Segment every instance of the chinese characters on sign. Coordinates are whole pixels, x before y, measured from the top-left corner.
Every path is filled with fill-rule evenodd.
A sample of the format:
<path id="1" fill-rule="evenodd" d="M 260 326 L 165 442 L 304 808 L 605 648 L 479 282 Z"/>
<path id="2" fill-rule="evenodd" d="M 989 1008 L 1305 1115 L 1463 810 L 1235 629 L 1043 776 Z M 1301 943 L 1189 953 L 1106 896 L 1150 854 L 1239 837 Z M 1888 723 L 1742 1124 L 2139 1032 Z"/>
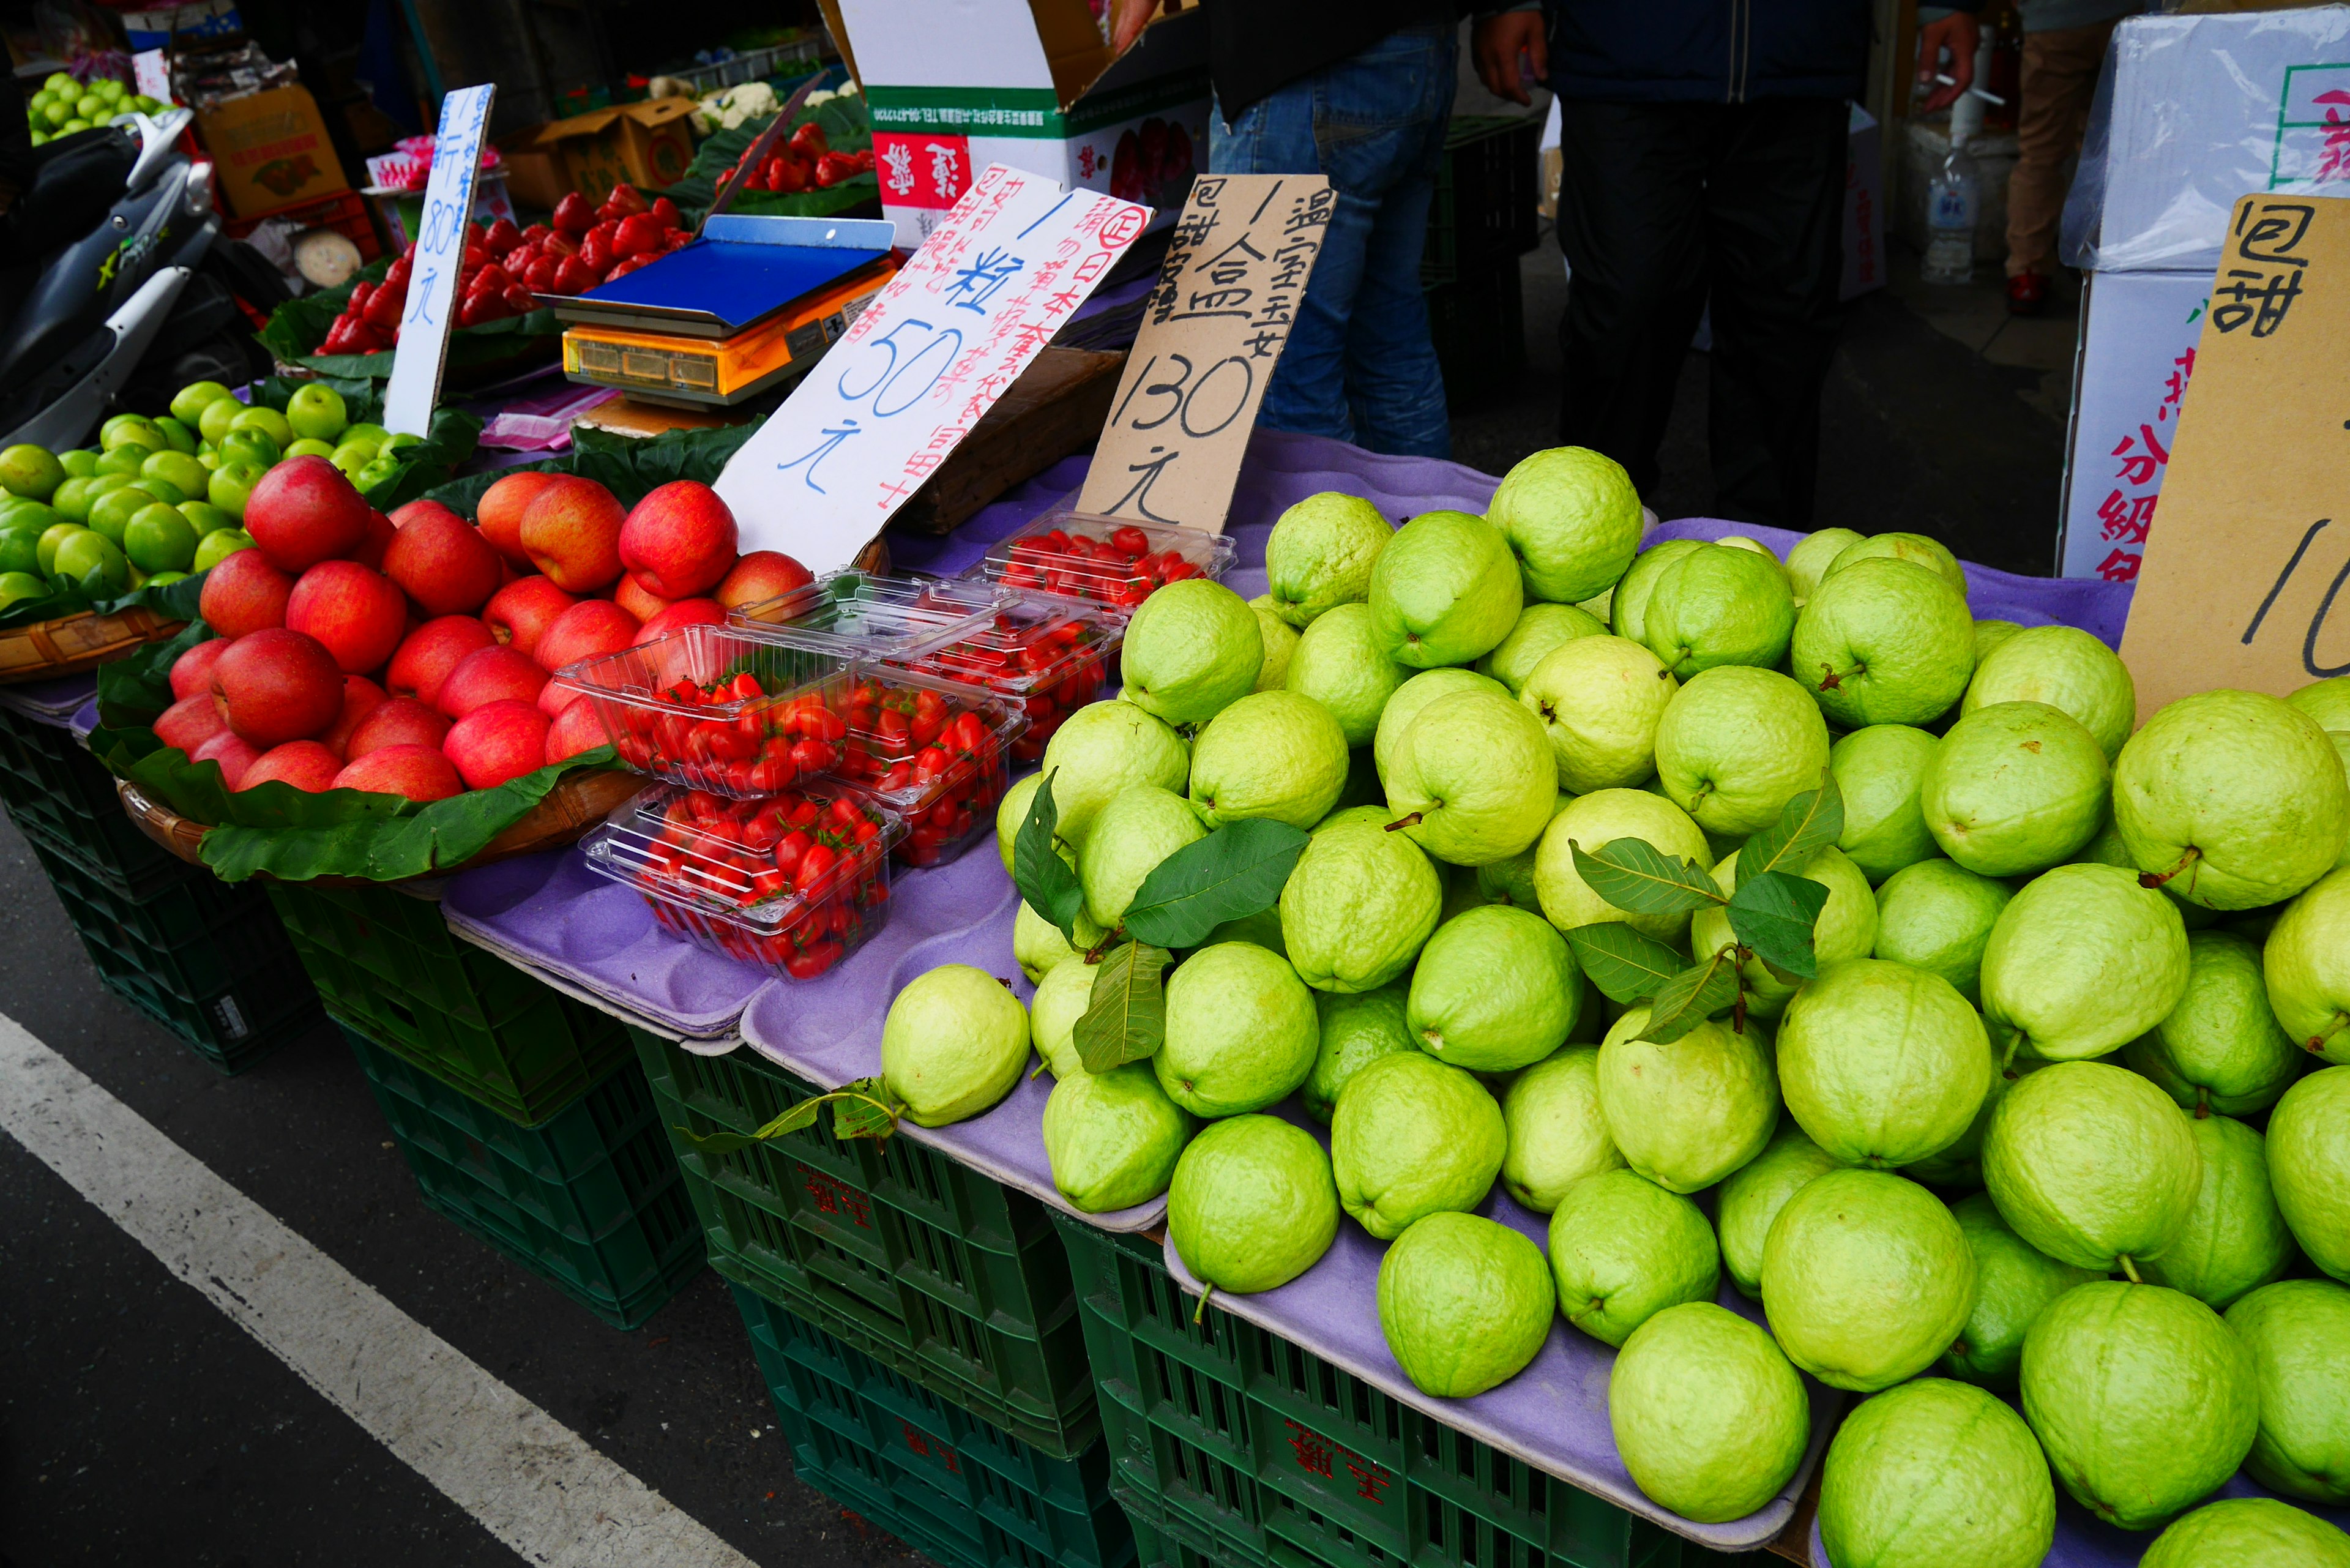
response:
<path id="1" fill-rule="evenodd" d="M 2310 202 L 2267 200 L 2241 205 L 2212 290 L 2211 326 L 2227 334 L 2250 326 L 2252 337 L 2268 337 L 2282 325 L 2291 306 L 2302 292 L 2302 279 L 2309 259 L 2299 251 L 2316 210 Z"/>
<path id="2" fill-rule="evenodd" d="M 874 138 L 878 176 L 891 204 L 922 210 L 925 215 L 925 235 L 970 189 L 974 172 L 971 166 L 970 138 L 962 134 L 885 132 L 877 129 Z"/>
<path id="3" fill-rule="evenodd" d="M 384 424 L 392 432 L 425 435 L 438 396 L 449 333 L 454 323 L 459 283 L 483 142 L 496 88 L 487 85 L 452 91 L 443 99 L 400 327 L 400 348 L 386 391 Z"/>
<path id="4" fill-rule="evenodd" d="M 730 462 L 715 487 L 736 514 L 744 549 L 780 549 L 818 573 L 843 567 L 942 462 L 1094 289 L 1148 223 L 1149 209 L 996 165 L 985 170 L 888 286 L 876 296 L 821 362 Z"/>
<path id="5" fill-rule="evenodd" d="M 2095 275 L 2084 303 L 2085 324 L 2066 468 L 2061 571 L 2066 576 L 2132 582 L 2168 473 L 2184 396 L 2198 360 L 2197 340 L 2210 315 L 2210 276 L 2189 274 Z"/>
<path id="6" fill-rule="evenodd" d="M 1257 410 L 1299 308 L 1328 223 L 1336 194 L 1320 175 L 1209 175 L 1198 179 L 1178 223 L 1078 504 L 1080 511 L 1221 531 Z"/>
<path id="7" fill-rule="evenodd" d="M 1356 1453 L 1292 1419 L 1284 1419 L 1298 1469 L 1335 1481 L 1334 1464 L 1343 1461 L 1357 1497 L 1383 1505 L 1388 1500 L 1381 1494 L 1393 1483 L 1393 1474 L 1387 1467 Z"/>

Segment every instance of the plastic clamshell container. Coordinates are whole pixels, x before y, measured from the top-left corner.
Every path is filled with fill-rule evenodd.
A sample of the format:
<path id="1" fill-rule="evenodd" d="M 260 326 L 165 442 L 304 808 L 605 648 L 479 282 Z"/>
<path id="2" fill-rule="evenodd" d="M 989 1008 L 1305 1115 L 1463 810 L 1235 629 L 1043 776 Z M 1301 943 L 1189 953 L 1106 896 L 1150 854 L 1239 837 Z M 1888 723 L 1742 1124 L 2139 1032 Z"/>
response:
<path id="1" fill-rule="evenodd" d="M 769 794 L 830 770 L 837 761 L 842 728 L 811 711 L 827 711 L 848 684 L 852 662 L 840 653 L 798 647 L 732 627 L 695 625 L 626 650 L 581 661 L 562 670 L 558 679 L 587 692 L 622 762 L 636 771 L 671 783 L 742 798 Z M 761 689 L 755 695 L 731 696 L 720 689 L 747 673 Z M 702 701 L 683 694 L 688 687 L 710 694 Z"/>
<path id="2" fill-rule="evenodd" d="M 1164 582 L 1197 575 L 1222 581 L 1237 555 L 1232 539 L 1192 528 L 1149 524 L 1073 511 L 1055 511 L 1040 517 L 1019 535 L 993 545 L 966 576 L 1001 583 L 1007 587 L 1084 598 L 1128 615 Z"/>
<path id="3" fill-rule="evenodd" d="M 662 927 L 723 956 L 759 965 L 785 979 L 808 980 L 827 971 L 881 927 L 889 912 L 890 851 L 904 835 L 904 825 L 871 797 L 830 786 L 740 800 L 662 784 L 642 792 L 582 842 L 589 867 L 639 892 Z M 829 846 L 837 858 L 812 879 L 794 878 L 778 867 L 775 847 L 795 833 L 807 836 L 801 855 Z M 844 831 L 844 809 L 873 831 L 858 840 L 862 826 Z"/>
<path id="4" fill-rule="evenodd" d="M 1053 595 L 1015 594 L 970 633 L 907 659 L 891 661 L 919 673 L 982 688 L 1014 700 L 1028 718 L 1027 730 L 1014 742 L 1013 758 L 1019 763 L 1040 759 L 1045 744 L 1067 716 L 1118 683 L 1124 617 L 1106 607 Z"/>
<path id="5" fill-rule="evenodd" d="M 1013 751 L 1031 726 L 1023 703 L 971 685 L 941 680 L 883 665 L 858 663 L 838 710 L 847 727 L 837 775 L 845 785 L 871 798 L 902 821 L 906 833 L 894 850 L 897 860 L 911 867 L 949 864 L 982 837 L 993 835 L 996 807 L 1008 788 Z"/>
<path id="6" fill-rule="evenodd" d="M 1000 604 L 1014 597 L 1009 590 L 983 582 L 887 576 L 847 570 L 827 575 L 787 593 L 730 611 L 729 623 L 762 635 L 825 651 L 842 651 L 851 657 L 892 659 L 914 658 L 931 648 L 979 629 Z"/>

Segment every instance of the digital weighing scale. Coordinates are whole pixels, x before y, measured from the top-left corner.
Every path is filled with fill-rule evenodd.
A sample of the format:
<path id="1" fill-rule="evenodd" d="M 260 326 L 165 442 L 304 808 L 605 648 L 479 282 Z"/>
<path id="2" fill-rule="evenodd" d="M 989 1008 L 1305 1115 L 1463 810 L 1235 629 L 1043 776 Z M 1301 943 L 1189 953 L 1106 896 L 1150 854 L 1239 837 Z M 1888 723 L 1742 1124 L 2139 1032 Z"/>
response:
<path id="1" fill-rule="evenodd" d="M 580 296 L 538 296 L 567 325 L 563 340 L 564 370 L 573 381 L 618 389 L 640 400 L 724 407 L 745 401 L 805 373 L 895 274 L 894 225 L 887 220 L 712 214 L 694 243 Z"/>

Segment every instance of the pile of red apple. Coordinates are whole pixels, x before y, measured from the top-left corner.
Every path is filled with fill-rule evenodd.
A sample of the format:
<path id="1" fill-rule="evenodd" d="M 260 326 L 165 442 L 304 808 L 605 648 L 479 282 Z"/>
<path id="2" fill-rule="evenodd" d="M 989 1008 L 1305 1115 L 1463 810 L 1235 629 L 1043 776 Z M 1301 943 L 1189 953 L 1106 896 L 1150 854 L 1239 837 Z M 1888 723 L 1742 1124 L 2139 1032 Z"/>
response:
<path id="1" fill-rule="evenodd" d="M 576 686 L 550 681 L 553 671 L 700 623 L 723 624 L 728 608 L 778 596 L 812 580 L 800 563 L 771 550 L 738 556 L 734 516 L 709 486 L 685 480 L 660 486 L 630 510 L 598 483 L 575 475 L 520 472 L 499 480 L 482 496 L 476 524 L 432 501 L 414 501 L 388 517 L 369 508 L 340 470 L 322 457 L 283 461 L 252 488 L 243 522 L 258 546 L 228 556 L 204 577 L 200 614 L 217 636 L 182 653 L 170 671 L 174 703 L 154 724 L 158 737 L 198 761 L 216 761 L 231 791 L 277 779 L 307 792 L 351 787 L 428 802 L 495 785 L 607 743 L 603 723 Z"/>

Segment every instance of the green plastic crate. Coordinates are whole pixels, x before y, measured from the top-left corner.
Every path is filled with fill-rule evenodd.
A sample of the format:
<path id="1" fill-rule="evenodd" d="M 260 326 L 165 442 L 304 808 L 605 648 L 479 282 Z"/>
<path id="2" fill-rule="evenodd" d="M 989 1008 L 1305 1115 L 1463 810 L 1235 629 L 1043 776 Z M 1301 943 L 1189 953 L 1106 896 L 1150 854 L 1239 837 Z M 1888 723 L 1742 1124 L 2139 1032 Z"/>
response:
<path id="1" fill-rule="evenodd" d="M 626 1063 L 541 1129 L 521 1128 L 347 1025 L 343 1031 L 429 1206 L 525 1265 L 608 1324 L 626 1330 L 643 1323 L 703 1266 L 703 1240 L 641 1072 Z"/>
<path id="2" fill-rule="evenodd" d="M 1516 258 L 1537 246 L 1540 232 L 1539 116 L 1457 116 L 1451 121 L 1428 219 L 1421 269 L 1424 283 L 1447 282 L 1499 257 Z"/>
<path id="3" fill-rule="evenodd" d="M 47 724 L 10 710 L 0 709 L 0 797 L 14 822 L 31 843 L 74 862 L 121 897 L 140 899 L 207 873 L 179 859 L 144 835 L 123 809 L 112 778 L 67 729 Z"/>
<path id="4" fill-rule="evenodd" d="M 397 992 L 449 1017 L 486 1030 L 513 1022 L 539 1002 L 548 988 L 526 972 L 450 931 L 438 901 L 404 893 L 393 887 L 352 887 L 274 882 L 268 888 L 288 930 L 371 971 Z"/>
<path id="5" fill-rule="evenodd" d="M 1210 1306 L 1195 1324 L 1195 1302 L 1179 1290 L 1148 1239 L 1112 1235 L 1055 1212 L 1076 1280 L 1118 1489 L 1136 1498 L 1131 1511 L 1226 1564 L 1323 1564 L 1336 1568 L 1409 1563 L 1422 1568 L 1682 1568 L 1682 1539 L 1565 1482 L 1536 1470 L 1409 1407 L 1296 1345 Z"/>
<path id="6" fill-rule="evenodd" d="M 1108 1456 L 1097 1441 L 1074 1459 L 1055 1459 L 972 1415 L 751 1290 L 732 1287 L 801 1479 L 954 1568 L 1121 1567 L 1134 1559 L 1130 1528 L 1108 1491 Z"/>
<path id="7" fill-rule="evenodd" d="M 963 1408 L 1060 1459 L 1080 1454 L 1100 1432 L 1066 1257 L 1042 1204 L 905 1138 L 836 1140 L 827 1119 L 810 1130 L 725 1155 L 704 1152 L 671 1132 L 679 1160 L 708 1234 L 713 1268 Z M 698 1056 L 655 1034 L 629 1029 L 666 1124 L 696 1135 L 753 1131 L 816 1090 L 745 1046 L 722 1056 Z"/>

